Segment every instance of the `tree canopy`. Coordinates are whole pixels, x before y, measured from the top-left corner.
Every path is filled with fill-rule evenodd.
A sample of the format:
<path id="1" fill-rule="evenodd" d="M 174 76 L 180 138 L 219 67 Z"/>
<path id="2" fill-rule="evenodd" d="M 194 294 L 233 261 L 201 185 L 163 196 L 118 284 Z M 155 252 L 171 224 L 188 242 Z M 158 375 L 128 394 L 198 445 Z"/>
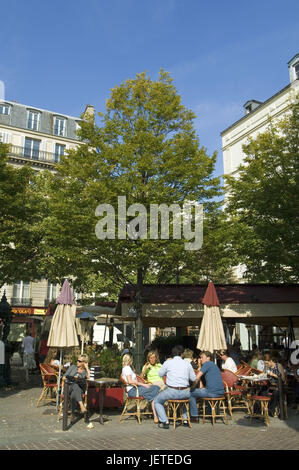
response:
<path id="1" fill-rule="evenodd" d="M 18 279 L 27 280 L 32 280 L 39 277 L 38 269 L 39 255 L 39 248 L 42 237 L 40 226 L 43 215 L 43 201 L 35 191 L 34 184 L 34 172 L 28 165 L 21 168 L 16 168 L 8 163 L 7 156 L 9 150 L 8 146 L 0 143 L 0 286 L 6 283 L 12 283 Z"/>
<path id="2" fill-rule="evenodd" d="M 125 221 L 120 218 L 118 210 L 119 197 L 125 197 L 127 208 L 137 203 L 146 209 L 146 227 L 150 226 L 149 216 L 151 204 L 179 204 L 181 208 L 186 200 L 204 204 L 204 229 L 209 226 L 221 228 L 219 205 L 214 198 L 220 195 L 219 178 L 213 176 L 216 153 L 209 157 L 205 148 L 201 146 L 193 122 L 196 115 L 184 107 L 168 73 L 161 71 L 158 80 L 153 81 L 144 72 L 111 90 L 111 96 L 107 101 L 105 113 L 99 113 L 100 124 L 95 123 L 92 118 L 84 118 L 79 133 L 81 144 L 62 158 L 55 175 L 44 173 L 39 187 L 44 189 L 48 207 L 42 226 L 45 231 L 43 269 L 46 275 L 54 281 L 71 275 L 76 278 L 75 287 L 83 292 L 95 285 L 100 289 L 113 294 L 126 282 L 136 283 L 138 269 L 142 269 L 144 282 L 173 282 L 179 274 L 186 279 L 210 278 L 213 274 L 223 279 L 229 271 L 230 261 L 227 256 L 221 257 L 221 249 L 225 244 L 225 237 L 219 237 L 220 244 L 215 248 L 212 233 L 204 233 L 202 250 L 192 251 L 185 250 L 186 240 L 174 238 L 174 226 L 170 223 L 170 239 L 160 239 L 163 227 L 159 227 L 157 239 L 140 236 L 141 219 L 138 214 L 138 206 L 133 206 Z M 104 220 L 105 212 L 95 214 L 99 204 L 110 204 L 115 210 L 116 236 L 100 240 L 96 235 L 95 230 L 98 222 Z M 120 237 L 120 230 L 132 229 L 133 237 Z M 170 222 L 175 217 L 170 213 Z"/>
<path id="3" fill-rule="evenodd" d="M 244 163 L 239 168 L 236 176 L 226 176 L 226 189 L 228 194 L 226 211 L 230 221 L 232 233 L 232 245 L 239 261 L 245 265 L 246 271 L 244 275 L 247 279 L 257 282 L 299 282 L 299 154 L 298 150 L 299 136 L 299 106 L 298 102 L 292 106 L 291 113 L 277 123 L 271 122 L 266 132 L 260 134 L 243 147 L 245 155 Z"/>

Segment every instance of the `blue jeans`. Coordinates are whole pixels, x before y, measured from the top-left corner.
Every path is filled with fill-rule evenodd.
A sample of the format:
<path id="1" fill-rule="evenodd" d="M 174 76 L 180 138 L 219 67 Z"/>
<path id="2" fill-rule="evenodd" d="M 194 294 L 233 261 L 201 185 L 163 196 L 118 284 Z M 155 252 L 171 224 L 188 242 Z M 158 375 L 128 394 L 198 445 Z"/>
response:
<path id="1" fill-rule="evenodd" d="M 139 396 L 143 396 L 148 402 L 151 402 L 159 392 L 161 387 L 153 385 L 148 388 L 143 386 L 138 386 L 138 388 Z M 136 388 L 134 387 L 128 391 L 128 396 L 131 397 L 136 397 Z"/>
<path id="2" fill-rule="evenodd" d="M 162 391 L 155 397 L 154 401 L 154 405 L 159 421 L 160 422 L 164 423 L 168 421 L 168 420 L 164 406 L 165 401 L 169 399 L 185 399 L 190 397 L 190 389 L 182 390 L 178 390 L 171 388 L 166 388 L 166 389 Z"/>
<path id="3" fill-rule="evenodd" d="M 190 409 L 190 416 L 193 417 L 198 417 L 198 411 L 197 407 L 196 398 L 217 398 L 223 396 L 224 391 L 221 393 L 213 393 L 209 392 L 206 388 L 197 388 L 191 392 L 190 393 L 189 405 Z M 183 418 L 187 418 L 187 414 L 184 410 Z"/>

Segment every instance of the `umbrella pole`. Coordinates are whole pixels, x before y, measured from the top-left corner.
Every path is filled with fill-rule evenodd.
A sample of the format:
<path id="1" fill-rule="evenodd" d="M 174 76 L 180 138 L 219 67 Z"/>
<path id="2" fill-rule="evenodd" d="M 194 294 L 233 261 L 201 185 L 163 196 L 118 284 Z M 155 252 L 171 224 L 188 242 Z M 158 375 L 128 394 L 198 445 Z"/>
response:
<path id="1" fill-rule="evenodd" d="M 62 359 L 62 349 L 60 349 L 60 353 L 59 368 L 58 389 L 57 387 L 56 407 L 57 413 L 59 410 L 59 403 L 60 387 L 61 377 Z"/>
<path id="2" fill-rule="evenodd" d="M 83 355 L 84 345 L 84 337 L 82 337 L 81 346 L 81 355 Z"/>

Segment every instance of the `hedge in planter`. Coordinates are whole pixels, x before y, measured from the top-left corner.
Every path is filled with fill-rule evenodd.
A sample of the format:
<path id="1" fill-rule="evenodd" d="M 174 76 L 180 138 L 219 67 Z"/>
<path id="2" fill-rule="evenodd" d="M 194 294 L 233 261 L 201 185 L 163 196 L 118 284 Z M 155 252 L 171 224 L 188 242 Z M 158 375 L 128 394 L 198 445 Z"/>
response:
<path id="1" fill-rule="evenodd" d="M 89 366 L 97 365 L 101 367 L 101 377 L 119 378 L 122 370 L 122 357 L 119 351 L 113 348 L 103 349 L 101 353 L 97 352 L 95 346 L 88 346 L 86 350 L 89 360 Z M 118 386 L 116 387 L 110 387 L 106 389 L 104 404 L 104 408 L 117 407 L 123 406 L 124 400 L 123 388 Z M 90 386 L 88 393 L 88 403 L 91 408 L 99 408 L 99 389 L 95 386 Z"/>

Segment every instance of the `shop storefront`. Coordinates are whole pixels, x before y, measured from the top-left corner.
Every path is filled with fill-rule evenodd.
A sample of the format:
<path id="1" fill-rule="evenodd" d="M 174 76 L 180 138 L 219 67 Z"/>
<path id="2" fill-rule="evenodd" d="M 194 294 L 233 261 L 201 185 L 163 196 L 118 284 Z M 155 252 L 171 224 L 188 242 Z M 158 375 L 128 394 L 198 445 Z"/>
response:
<path id="1" fill-rule="evenodd" d="M 30 334 L 38 341 L 42 328 L 47 310 L 47 309 L 38 307 L 12 306 L 12 310 L 13 316 L 12 321 L 10 327 L 10 332 L 8 338 L 9 343 L 13 346 L 13 352 L 18 351 L 23 338 L 24 338 L 28 329 Z"/>

